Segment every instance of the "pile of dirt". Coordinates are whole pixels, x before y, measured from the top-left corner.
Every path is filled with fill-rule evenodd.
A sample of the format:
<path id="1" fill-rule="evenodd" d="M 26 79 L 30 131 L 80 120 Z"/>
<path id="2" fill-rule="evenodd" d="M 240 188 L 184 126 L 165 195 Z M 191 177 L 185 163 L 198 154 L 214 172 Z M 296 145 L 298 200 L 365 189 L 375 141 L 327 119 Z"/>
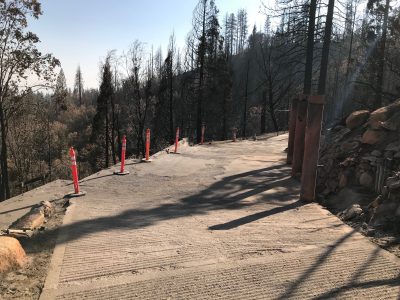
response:
<path id="1" fill-rule="evenodd" d="M 354 112 L 347 117 L 344 123 L 330 129 L 322 139 L 320 161 L 320 166 L 318 174 L 317 190 L 321 201 L 345 221 L 361 227 L 361 231 L 372 237 L 390 235 L 396 240 L 400 233 L 400 104 L 400 99 L 392 104 L 378 109 L 372 112 L 365 110 Z"/>
<path id="2" fill-rule="evenodd" d="M 50 206 L 47 201 L 38 207 L 32 209 L 32 211 L 22 218 L 14 223 L 10 228 L 20 228 L 18 229 L 10 229 L 10 234 L 15 236 L 19 241 L 25 251 L 27 258 L 26 262 L 20 267 L 4 273 L 0 273 L 0 299 L 39 299 L 46 277 L 51 258 L 55 245 L 58 233 L 58 229 L 62 222 L 68 202 L 65 198 L 54 202 Z M 42 215 L 45 216 L 45 221 L 39 227 L 35 229 L 32 235 L 19 233 L 21 231 L 28 232 L 28 228 L 32 228 L 32 225 L 37 226 L 38 220 L 42 220 Z M 6 238 L 12 239 L 10 236 Z"/>

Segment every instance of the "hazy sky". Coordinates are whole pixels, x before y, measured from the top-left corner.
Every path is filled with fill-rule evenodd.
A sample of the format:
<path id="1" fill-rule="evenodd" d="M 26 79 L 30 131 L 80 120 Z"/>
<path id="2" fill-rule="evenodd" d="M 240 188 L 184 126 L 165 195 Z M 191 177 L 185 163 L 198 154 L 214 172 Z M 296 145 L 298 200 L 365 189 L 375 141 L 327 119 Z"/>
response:
<path id="1" fill-rule="evenodd" d="M 178 46 L 184 45 L 185 37 L 191 28 L 192 12 L 198 2 L 197 0 L 98 0 L 41 0 L 43 15 L 30 23 L 30 29 L 37 34 L 41 40 L 40 49 L 44 52 L 50 52 L 61 61 L 67 80 L 67 86 L 72 87 L 77 66 L 80 65 L 83 75 L 85 87 L 99 87 L 99 63 L 105 56 L 109 50 L 115 49 L 120 53 L 128 49 L 130 44 L 137 39 L 146 44 L 150 49 L 153 44 L 155 49 L 162 45 L 164 54 L 171 33 L 174 30 Z M 262 0 L 215 0 L 216 4 L 220 11 L 220 18 L 221 24 L 226 12 L 236 12 L 240 8 L 246 8 L 248 13 L 249 30 L 255 25 L 263 27 L 265 16 L 259 13 Z M 264 2 L 273 2 L 275 0 L 264 0 Z"/>

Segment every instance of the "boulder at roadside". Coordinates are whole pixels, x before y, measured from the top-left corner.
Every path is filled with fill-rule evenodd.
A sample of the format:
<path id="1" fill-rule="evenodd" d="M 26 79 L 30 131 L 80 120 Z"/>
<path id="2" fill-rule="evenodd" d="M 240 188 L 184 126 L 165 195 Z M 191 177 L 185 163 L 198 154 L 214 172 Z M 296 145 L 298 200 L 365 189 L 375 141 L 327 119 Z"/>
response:
<path id="1" fill-rule="evenodd" d="M 14 238 L 10 237 L 0 236 L 0 273 L 3 273 L 15 268 L 19 268 L 23 266 L 26 261 L 26 254 L 18 240 Z"/>

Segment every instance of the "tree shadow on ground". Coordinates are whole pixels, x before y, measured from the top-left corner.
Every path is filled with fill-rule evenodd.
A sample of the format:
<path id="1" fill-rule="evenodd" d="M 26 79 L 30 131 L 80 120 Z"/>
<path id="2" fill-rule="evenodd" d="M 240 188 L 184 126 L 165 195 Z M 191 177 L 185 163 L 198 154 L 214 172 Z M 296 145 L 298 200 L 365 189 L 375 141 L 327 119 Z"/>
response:
<path id="1" fill-rule="evenodd" d="M 270 210 L 255 213 L 255 214 L 250 215 L 222 224 L 214 225 L 209 227 L 210 230 L 228 230 L 256 221 L 263 218 L 289 210 L 297 208 L 305 204 L 301 201 L 299 200 L 297 201 L 284 206 L 276 207 Z"/>
<path id="2" fill-rule="evenodd" d="M 138 229 L 147 227 L 155 224 L 159 222 L 194 215 L 202 215 L 214 210 L 234 209 L 247 208 L 262 203 L 267 203 L 271 200 L 277 207 L 268 212 L 261 212 L 252 216 L 245 217 L 235 223 L 236 227 L 256 220 L 262 217 L 264 218 L 274 214 L 298 207 L 301 202 L 294 202 L 297 196 L 298 190 L 298 183 L 289 176 L 289 168 L 283 164 L 273 166 L 226 177 L 212 184 L 208 187 L 198 193 L 183 198 L 175 202 L 161 204 L 157 206 L 146 209 L 128 209 L 116 215 L 83 220 L 62 226 L 58 243 L 66 243 L 97 232 L 122 229 Z M 253 203 L 245 203 L 243 200 L 250 197 L 255 197 L 258 199 Z M 261 195 L 267 191 L 272 192 L 267 195 Z M 42 234 L 49 234 L 52 232 L 46 231 Z M 271 190 L 278 188 L 276 192 Z"/>
<path id="3" fill-rule="evenodd" d="M 363 275 L 367 273 L 369 265 L 377 259 L 383 249 L 376 247 L 369 255 L 368 259 L 353 273 L 351 279 L 344 285 L 338 286 L 320 295 L 311 298 L 317 300 L 324 299 L 333 299 L 339 297 L 344 293 L 350 290 L 357 289 L 365 289 L 375 287 L 381 287 L 400 286 L 400 272 L 396 278 L 385 279 L 379 280 L 359 281 Z M 359 230 L 356 227 L 339 239 L 318 257 L 315 262 L 311 265 L 292 283 L 287 287 L 282 295 L 277 298 L 279 300 L 296 299 L 296 293 L 301 286 L 301 285 L 310 280 L 311 276 L 324 266 L 324 264 L 337 248 L 343 244 L 355 234 Z"/>
<path id="4" fill-rule="evenodd" d="M 210 230 L 228 230 L 277 214 L 300 207 L 303 203 L 296 201 L 298 193 L 298 183 L 289 176 L 290 169 L 286 165 L 281 164 L 261 169 L 225 177 L 197 193 L 180 199 L 175 202 L 161 204 L 154 207 L 139 209 L 128 209 L 116 215 L 83 220 L 62 226 L 58 244 L 66 243 L 99 232 L 126 229 L 132 230 L 145 228 L 164 221 L 190 216 L 203 215 L 216 210 L 235 210 L 243 208 L 255 210 L 252 214 L 221 224 L 210 226 Z M 368 265 L 375 260 L 381 250 L 377 248 L 363 264 L 359 269 L 354 272 L 350 281 L 344 285 L 334 288 L 314 298 L 319 299 L 340 297 L 345 292 L 354 289 L 363 289 L 371 287 L 394 286 L 400 283 L 399 278 L 366 281 L 360 282 L 361 276 L 367 272 Z M 337 248 L 353 236 L 358 230 L 354 229 L 337 240 L 334 244 L 329 246 L 296 280 L 286 287 L 283 293 L 278 299 L 296 298 L 296 293 L 307 280 L 325 265 L 328 258 L 332 256 Z M 268 210 L 260 211 L 260 207 L 266 208 L 257 204 L 273 203 L 273 207 Z M 249 203 L 242 200 L 253 197 L 253 201 Z M 51 235 L 54 231 L 47 231 L 41 235 Z"/>

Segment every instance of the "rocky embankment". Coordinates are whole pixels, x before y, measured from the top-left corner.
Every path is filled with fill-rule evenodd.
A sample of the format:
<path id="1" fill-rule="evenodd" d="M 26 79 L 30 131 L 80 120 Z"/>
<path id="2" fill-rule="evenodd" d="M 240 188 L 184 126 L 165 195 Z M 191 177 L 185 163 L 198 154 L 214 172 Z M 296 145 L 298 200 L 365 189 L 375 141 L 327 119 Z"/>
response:
<path id="1" fill-rule="evenodd" d="M 318 177 L 318 188 L 319 198 L 336 207 L 340 217 L 346 221 L 355 221 L 362 224 L 367 234 L 373 235 L 376 229 L 400 233 L 400 99 L 394 103 L 371 112 L 367 110 L 356 111 L 349 115 L 343 123 L 333 128 L 322 138 L 320 162 Z"/>

